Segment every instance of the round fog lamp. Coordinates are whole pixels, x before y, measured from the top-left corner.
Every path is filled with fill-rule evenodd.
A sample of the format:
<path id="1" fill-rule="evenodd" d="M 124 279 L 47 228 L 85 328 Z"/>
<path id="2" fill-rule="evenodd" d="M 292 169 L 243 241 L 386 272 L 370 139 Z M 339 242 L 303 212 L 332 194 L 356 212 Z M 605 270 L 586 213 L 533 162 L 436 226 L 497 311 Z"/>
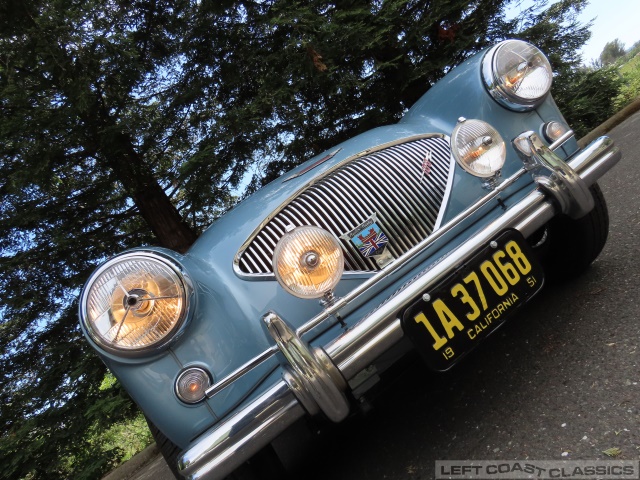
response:
<path id="1" fill-rule="evenodd" d="M 303 226 L 294 229 L 283 236 L 276 246 L 273 257 L 273 269 L 277 280 L 286 291 L 300 298 L 319 298 L 332 290 L 341 278 L 344 267 L 344 261 L 342 248 L 338 240 L 329 232 L 321 228 L 313 226 Z"/>
<path id="2" fill-rule="evenodd" d="M 210 387 L 211 383 L 209 374 L 201 368 L 192 367 L 187 369 L 180 374 L 176 381 L 176 393 L 181 400 L 186 403 L 193 404 L 198 402 L 204 399 L 206 395 L 205 392 Z"/>
<path id="3" fill-rule="evenodd" d="M 485 178 L 494 176 L 503 166 L 506 158 L 506 149 L 505 142 L 496 130 L 486 122 L 474 119 L 470 120 L 463 119 L 454 128 L 451 138 L 452 153 L 458 164 L 466 171 L 476 176 Z"/>

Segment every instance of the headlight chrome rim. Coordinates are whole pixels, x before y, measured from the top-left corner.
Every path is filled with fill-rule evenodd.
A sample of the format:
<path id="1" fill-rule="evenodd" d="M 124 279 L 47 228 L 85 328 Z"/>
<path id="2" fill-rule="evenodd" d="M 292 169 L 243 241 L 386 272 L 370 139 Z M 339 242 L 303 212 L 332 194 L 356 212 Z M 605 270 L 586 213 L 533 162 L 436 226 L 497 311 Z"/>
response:
<path id="1" fill-rule="evenodd" d="M 119 358 L 134 358 L 152 355 L 165 349 L 176 340 L 189 318 L 192 304 L 194 291 L 190 278 L 179 263 L 172 258 L 151 250 L 136 250 L 115 256 L 96 269 L 88 279 L 80 295 L 79 314 L 81 326 L 91 341 L 100 349 Z M 92 291 L 98 280 L 110 270 L 127 261 L 142 261 L 153 262 L 165 269 L 177 280 L 176 286 L 179 290 L 180 308 L 172 324 L 157 340 L 133 347 L 123 347 L 112 341 L 108 340 L 91 319 L 88 306 Z M 147 293 L 144 289 L 134 288 L 123 295 L 122 304 L 125 310 L 128 304 L 130 308 L 130 314 L 127 319 L 131 318 L 135 322 L 146 316 L 158 304 L 164 299 L 150 294 L 145 298 L 139 298 Z M 110 294 L 113 301 L 113 293 L 114 289 Z"/>
<path id="2" fill-rule="evenodd" d="M 482 62 L 482 76 L 486 87 L 491 96 L 501 105 L 513 111 L 524 112 L 532 110 L 541 104 L 550 92 L 553 76 L 550 64 L 544 53 L 535 46 L 525 41 L 512 39 L 501 42 L 488 50 L 485 55 Z M 530 75 L 526 73 L 532 62 L 527 62 L 527 58 L 534 59 L 536 63 L 534 72 L 542 73 L 538 68 L 542 68 L 548 80 L 541 94 L 533 97 L 519 95 L 505 83 L 504 77 L 507 72 L 501 71 L 500 62 L 504 56 L 513 53 L 509 50 L 516 51 L 515 55 L 523 59 L 526 69 L 521 78 L 525 79 Z M 528 57 L 522 57 L 523 52 Z M 518 53 L 517 48 L 523 51 Z"/>

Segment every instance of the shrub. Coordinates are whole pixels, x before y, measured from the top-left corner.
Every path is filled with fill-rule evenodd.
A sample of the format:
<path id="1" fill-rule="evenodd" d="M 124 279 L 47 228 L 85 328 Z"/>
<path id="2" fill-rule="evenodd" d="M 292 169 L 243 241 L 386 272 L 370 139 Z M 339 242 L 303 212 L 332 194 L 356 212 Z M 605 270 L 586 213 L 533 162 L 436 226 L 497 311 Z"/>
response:
<path id="1" fill-rule="evenodd" d="M 583 67 L 564 72 L 557 77 L 554 82 L 553 95 L 557 103 L 569 124 L 576 133 L 577 138 L 580 138 L 614 114 L 618 109 L 613 100 L 619 95 L 622 83 L 620 76 L 615 68 L 588 69 Z"/>

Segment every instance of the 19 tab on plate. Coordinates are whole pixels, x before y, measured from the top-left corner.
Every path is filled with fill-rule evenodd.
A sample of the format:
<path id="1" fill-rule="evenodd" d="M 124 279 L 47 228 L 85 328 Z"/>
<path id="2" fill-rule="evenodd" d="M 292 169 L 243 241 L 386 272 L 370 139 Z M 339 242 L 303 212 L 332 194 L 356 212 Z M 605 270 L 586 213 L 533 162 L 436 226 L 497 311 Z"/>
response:
<path id="1" fill-rule="evenodd" d="M 541 289 L 543 282 L 543 270 L 523 236 L 517 230 L 506 230 L 476 254 L 454 274 L 434 289 L 427 292 L 403 313 L 402 322 L 403 328 L 432 369 L 442 371 L 448 369 L 483 340 Z"/>

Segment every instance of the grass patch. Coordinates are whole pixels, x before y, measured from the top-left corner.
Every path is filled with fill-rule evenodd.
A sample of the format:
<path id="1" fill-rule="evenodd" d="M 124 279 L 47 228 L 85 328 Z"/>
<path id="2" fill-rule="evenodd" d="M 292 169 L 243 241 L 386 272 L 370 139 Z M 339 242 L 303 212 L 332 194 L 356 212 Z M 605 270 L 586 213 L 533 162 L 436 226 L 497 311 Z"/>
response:
<path id="1" fill-rule="evenodd" d="M 128 460 L 148 446 L 153 440 L 143 415 L 140 413 L 131 420 L 115 423 L 106 430 L 92 429 L 85 443 L 87 452 L 77 455 L 73 455 L 66 458 L 61 463 L 61 477 L 77 480 L 93 480 L 97 479 Z"/>
<path id="2" fill-rule="evenodd" d="M 143 415 L 141 413 L 131 421 L 115 424 L 103 434 L 101 444 L 105 451 L 114 451 L 117 447 L 121 453 L 118 459 L 119 463 L 123 463 L 141 451 L 153 442 L 153 439 Z"/>
<path id="3" fill-rule="evenodd" d="M 629 60 L 618 67 L 618 71 L 622 79 L 622 82 L 619 95 L 613 100 L 616 108 L 621 109 L 640 96 L 640 53 L 638 53 Z"/>

